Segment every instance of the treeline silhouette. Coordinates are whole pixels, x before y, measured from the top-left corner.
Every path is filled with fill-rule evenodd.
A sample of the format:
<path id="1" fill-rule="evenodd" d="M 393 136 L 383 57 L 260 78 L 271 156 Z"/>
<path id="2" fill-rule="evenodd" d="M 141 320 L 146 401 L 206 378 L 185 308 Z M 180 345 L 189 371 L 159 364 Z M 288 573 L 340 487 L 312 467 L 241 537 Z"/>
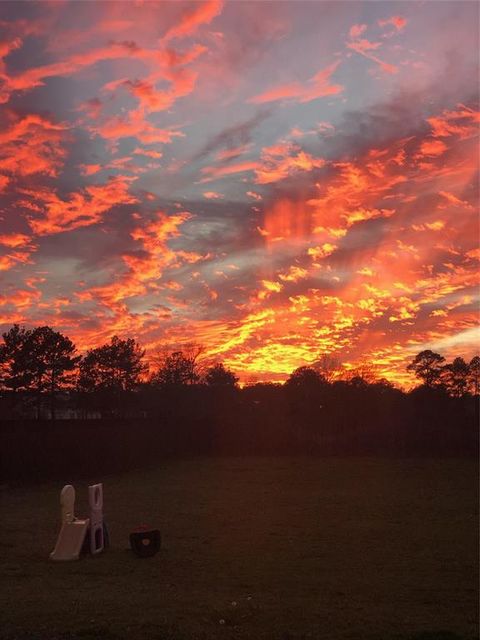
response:
<path id="1" fill-rule="evenodd" d="M 144 351 L 134 339 L 112 338 L 110 342 L 79 356 L 71 340 L 48 327 L 26 328 L 15 325 L 4 335 L 0 350 L 0 423 L 2 451 L 2 474 L 5 482 L 99 475 L 152 465 L 170 456 L 213 455 L 301 455 L 476 456 L 478 449 L 478 408 L 480 377 L 480 359 L 477 355 L 467 364 L 461 357 L 448 364 L 440 354 L 427 350 L 420 352 L 407 367 L 417 378 L 420 385 L 407 394 L 384 379 L 377 379 L 373 368 L 365 364 L 347 373 L 330 356 L 323 356 L 314 365 L 297 368 L 284 384 L 252 382 L 240 389 L 237 376 L 220 362 L 206 362 L 201 346 L 191 344 L 181 350 L 165 348 L 154 357 L 153 372 L 149 373 Z"/>

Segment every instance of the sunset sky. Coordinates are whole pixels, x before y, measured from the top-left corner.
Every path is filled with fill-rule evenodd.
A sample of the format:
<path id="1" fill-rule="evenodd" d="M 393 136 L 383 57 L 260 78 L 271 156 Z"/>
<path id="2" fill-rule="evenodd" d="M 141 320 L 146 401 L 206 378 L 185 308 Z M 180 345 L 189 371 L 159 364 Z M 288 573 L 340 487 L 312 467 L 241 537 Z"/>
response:
<path id="1" fill-rule="evenodd" d="M 207 0 L 203 2 L 1 2 L 0 10 L 0 331 L 18 322 L 29 327 L 47 324 L 74 339 L 80 351 L 103 344 L 114 335 L 137 338 L 151 358 L 160 345 L 178 346 L 195 341 L 245 379 L 282 381 L 294 370 L 328 352 L 350 367 L 364 361 L 375 364 L 380 374 L 400 384 L 412 384 L 404 366 L 422 349 L 434 349 L 449 359 L 459 355 L 469 360 L 478 350 L 478 167 L 478 2 L 265 2 Z"/>

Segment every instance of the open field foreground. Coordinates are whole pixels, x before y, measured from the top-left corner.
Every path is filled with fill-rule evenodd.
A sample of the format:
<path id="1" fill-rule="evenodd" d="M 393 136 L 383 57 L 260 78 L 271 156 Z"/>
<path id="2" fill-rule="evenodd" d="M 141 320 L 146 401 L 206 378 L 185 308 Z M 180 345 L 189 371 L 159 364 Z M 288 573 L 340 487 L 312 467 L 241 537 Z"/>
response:
<path id="1" fill-rule="evenodd" d="M 3 490 L 1 625 L 1 638 L 42 639 L 203 639 L 237 638 L 294 640 L 299 638 L 455 640 L 478 637 L 477 466 L 474 460 L 394 460 L 283 458 L 205 459 L 167 463 L 157 470 L 89 480 L 104 482 L 105 508 L 112 546 L 101 558 L 86 557 L 78 562 L 58 564 L 48 561 L 59 528 L 58 498 L 62 483 Z M 163 550 L 152 559 L 138 559 L 128 549 L 128 532 L 143 521 L 161 529 Z M 77 515 L 85 515 L 87 482 L 77 483 Z"/>

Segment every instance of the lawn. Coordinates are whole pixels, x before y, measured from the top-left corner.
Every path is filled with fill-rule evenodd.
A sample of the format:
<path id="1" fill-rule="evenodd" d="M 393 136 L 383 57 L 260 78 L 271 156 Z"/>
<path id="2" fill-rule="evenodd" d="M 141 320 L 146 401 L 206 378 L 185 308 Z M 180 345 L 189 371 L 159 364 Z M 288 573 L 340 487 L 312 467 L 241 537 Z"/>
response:
<path id="1" fill-rule="evenodd" d="M 11 639 L 163 639 L 167 640 L 237 638 L 294 640 L 302 638 L 394 640 L 474 639 L 478 635 L 477 464 L 472 460 L 407 460 L 283 458 L 205 459 L 170 461 L 158 469 L 90 480 L 104 482 L 105 511 L 112 543 L 107 553 L 68 564 L 48 561 L 59 527 L 58 495 L 63 483 L 2 490 L 1 637 Z M 162 551 L 152 559 L 138 559 L 128 549 L 128 531 L 143 522 L 161 528 Z M 77 515 L 86 515 L 86 482 L 77 482 Z"/>

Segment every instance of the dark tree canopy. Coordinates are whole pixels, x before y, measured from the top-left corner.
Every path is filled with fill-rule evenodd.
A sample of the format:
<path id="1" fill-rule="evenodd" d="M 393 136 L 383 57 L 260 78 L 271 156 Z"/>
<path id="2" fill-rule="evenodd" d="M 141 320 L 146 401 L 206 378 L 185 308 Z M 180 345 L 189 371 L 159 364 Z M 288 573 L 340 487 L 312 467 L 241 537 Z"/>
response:
<path id="1" fill-rule="evenodd" d="M 36 411 L 37 417 L 42 418 L 48 400 L 51 417 L 74 413 L 75 417 L 96 418 L 162 416 L 162 420 L 189 414 L 191 402 L 198 402 L 198 414 L 194 417 L 206 432 L 212 428 L 217 417 L 205 415 L 206 407 L 210 401 L 218 414 L 223 410 L 222 424 L 231 419 L 227 410 L 236 404 L 272 415 L 278 409 L 277 422 L 292 420 L 301 433 L 304 428 L 313 430 L 318 438 L 323 437 L 315 426 L 337 417 L 342 431 L 346 433 L 357 419 L 357 412 L 350 413 L 349 403 L 358 407 L 363 417 L 373 407 L 370 420 L 377 420 L 409 395 L 414 411 L 425 411 L 424 424 L 435 423 L 446 406 L 465 406 L 465 412 L 478 410 L 478 402 L 470 400 L 480 391 L 480 356 L 474 356 L 469 363 L 459 356 L 449 363 L 439 354 L 427 349 L 418 353 L 406 368 L 422 383 L 408 395 L 384 379 L 379 379 L 374 366 L 367 362 L 340 374 L 341 366 L 329 356 L 319 358 L 313 365 L 297 367 L 284 384 L 260 383 L 239 388 L 237 375 L 220 362 L 207 364 L 200 345 L 186 342 L 181 349 L 166 346 L 152 359 L 158 370 L 149 378 L 145 377 L 148 369 L 144 361 L 145 352 L 133 338 L 121 339 L 115 335 L 108 343 L 87 352 L 83 358 L 77 355 L 75 346 L 69 338 L 47 326 L 30 329 L 14 325 L 4 335 L 0 348 L 0 416 L 27 417 Z"/>
<path id="2" fill-rule="evenodd" d="M 445 365 L 443 378 L 444 383 L 451 395 L 457 397 L 461 397 L 467 393 L 469 384 L 469 366 L 462 357 L 458 357 L 450 364 Z"/>
<path id="3" fill-rule="evenodd" d="M 50 399 L 50 406 L 51 418 L 55 419 L 56 394 L 59 389 L 67 387 L 73 383 L 74 377 L 74 371 L 80 359 L 79 355 L 75 356 L 76 348 L 71 340 L 47 326 L 43 326 L 33 330 L 27 342 L 27 348 L 30 352 L 34 388 L 37 395 L 37 404 L 39 408 L 42 393 L 46 393 Z"/>
<path id="4" fill-rule="evenodd" d="M 29 356 L 28 343 L 33 332 L 15 324 L 9 331 L 2 334 L 4 343 L 0 347 L 0 382 L 3 387 L 13 391 L 22 391 L 29 390 L 31 386 L 33 375 L 31 368 L 31 361 Z"/>
<path id="5" fill-rule="evenodd" d="M 238 382 L 238 377 L 230 370 L 225 367 L 223 363 L 217 363 L 208 369 L 204 377 L 206 385 L 217 387 L 235 387 Z"/>
<path id="6" fill-rule="evenodd" d="M 31 364 L 36 384 L 51 391 L 72 383 L 73 379 L 73 372 L 81 356 L 75 356 L 76 348 L 70 339 L 60 333 L 53 330 L 47 326 L 34 329 L 27 341 L 27 345 L 30 350 Z"/>
<path id="7" fill-rule="evenodd" d="M 195 360 L 187 356 L 181 351 L 175 351 L 165 356 L 157 372 L 153 375 L 151 380 L 153 384 L 162 386 L 175 387 L 196 384 L 200 379 L 200 374 Z"/>
<path id="8" fill-rule="evenodd" d="M 377 371 L 374 364 L 366 362 L 362 362 L 357 366 L 347 371 L 342 377 L 355 386 L 365 386 L 377 382 Z"/>
<path id="9" fill-rule="evenodd" d="M 114 335 L 110 342 L 98 348 L 89 350 L 83 359 L 80 365 L 79 388 L 85 391 L 95 391 L 109 389 L 115 389 L 119 391 L 133 391 L 138 385 L 142 376 L 147 370 L 147 366 L 143 361 L 145 352 L 133 338 L 123 340 Z"/>
<path id="10" fill-rule="evenodd" d="M 293 371 L 285 383 L 288 388 L 300 390 L 305 393 L 314 393 L 321 387 L 326 384 L 326 381 L 322 374 L 312 367 L 306 366 L 302 366 Z"/>
<path id="11" fill-rule="evenodd" d="M 40 416 L 41 394 L 46 394 L 50 400 L 50 409 L 52 420 L 55 416 L 55 401 L 58 390 L 66 388 L 73 383 L 74 372 L 81 357 L 75 355 L 76 349 L 70 339 L 47 326 L 38 327 L 33 330 L 27 330 L 16 325 L 12 329 L 3 335 L 4 343 L 0 348 L 0 360 L 2 371 L 2 384 L 6 387 L 15 391 L 21 390 L 34 392 L 37 398 L 37 415 Z"/>
<path id="12" fill-rule="evenodd" d="M 480 391 L 480 356 L 474 356 L 471 360 L 469 364 L 469 371 L 468 376 L 469 388 L 472 394 L 478 395 Z"/>
<path id="13" fill-rule="evenodd" d="M 332 355 L 328 354 L 323 354 L 313 363 L 312 368 L 316 370 L 327 382 L 331 382 L 340 375 L 342 367 L 340 360 L 336 357 Z"/>
<path id="14" fill-rule="evenodd" d="M 407 366 L 407 371 L 411 372 L 427 386 L 431 387 L 440 384 L 442 375 L 443 365 L 445 358 L 439 354 L 429 350 L 424 350 L 417 354 L 413 361 Z"/>

